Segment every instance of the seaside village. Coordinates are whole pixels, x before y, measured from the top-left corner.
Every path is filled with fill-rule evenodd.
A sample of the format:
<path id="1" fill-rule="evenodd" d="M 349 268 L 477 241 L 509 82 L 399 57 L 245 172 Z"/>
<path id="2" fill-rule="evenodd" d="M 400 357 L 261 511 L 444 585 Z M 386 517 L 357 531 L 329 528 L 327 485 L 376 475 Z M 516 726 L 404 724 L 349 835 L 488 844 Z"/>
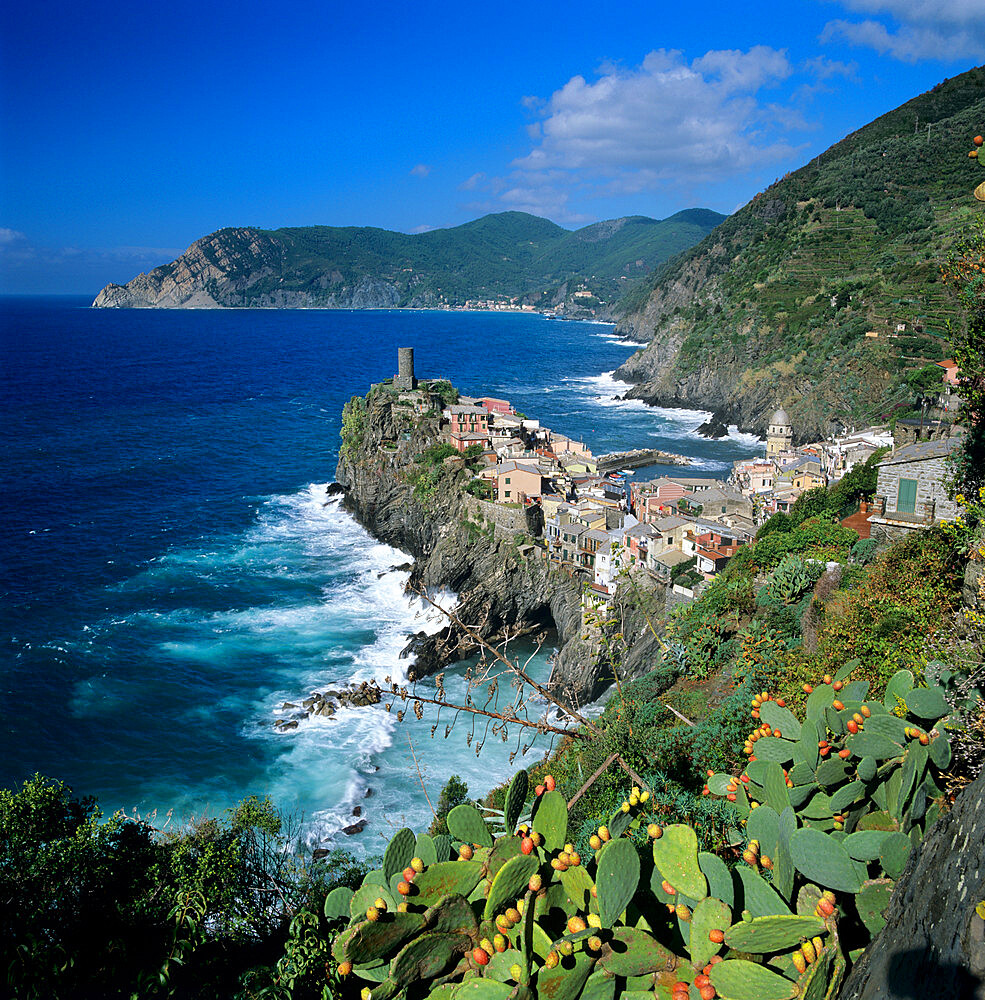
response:
<path id="1" fill-rule="evenodd" d="M 523 556 L 547 559 L 561 571 L 584 578 L 585 605 L 599 606 L 612 600 L 620 575 L 629 570 L 666 585 L 675 602 L 691 600 L 722 570 L 737 550 L 753 540 L 759 526 L 776 512 L 788 512 L 800 495 L 814 487 L 831 485 L 880 450 L 877 493 L 872 503 L 855 505 L 838 515 L 862 537 L 893 538 L 958 514 L 944 487 L 945 459 L 958 440 L 953 427 L 955 364 L 942 361 L 942 386 L 937 405 L 920 420 L 897 419 L 893 427 L 873 426 L 794 448 L 791 421 L 782 406 L 771 415 L 763 456 L 735 462 L 726 480 L 672 473 L 638 482 L 628 465 L 687 464 L 688 458 L 644 450 L 596 457 L 586 445 L 519 412 L 504 398 L 459 396 L 455 405 L 443 405 L 442 438 L 460 454 L 443 459 L 448 465 L 470 466 L 483 489 L 470 489 L 473 515 L 478 523 L 493 526 L 497 535 L 516 542 Z M 409 403 L 428 406 L 414 376 L 413 350 L 399 349 L 400 370 L 392 386 Z"/>

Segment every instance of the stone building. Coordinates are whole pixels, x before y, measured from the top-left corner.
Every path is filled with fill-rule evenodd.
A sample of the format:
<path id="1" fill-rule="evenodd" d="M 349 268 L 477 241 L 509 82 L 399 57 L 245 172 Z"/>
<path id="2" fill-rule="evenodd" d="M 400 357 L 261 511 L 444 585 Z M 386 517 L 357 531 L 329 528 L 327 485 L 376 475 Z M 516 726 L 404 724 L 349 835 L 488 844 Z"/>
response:
<path id="1" fill-rule="evenodd" d="M 781 406 L 772 416 L 767 433 L 767 449 L 766 454 L 768 458 L 791 450 L 792 444 L 792 428 L 789 417 Z"/>
<path id="2" fill-rule="evenodd" d="M 960 509 L 946 492 L 947 460 L 952 450 L 959 446 L 962 436 L 957 434 L 950 437 L 919 441 L 896 450 L 879 463 L 877 489 L 873 513 L 869 519 L 873 538 L 894 539 L 916 530 L 956 517 Z"/>

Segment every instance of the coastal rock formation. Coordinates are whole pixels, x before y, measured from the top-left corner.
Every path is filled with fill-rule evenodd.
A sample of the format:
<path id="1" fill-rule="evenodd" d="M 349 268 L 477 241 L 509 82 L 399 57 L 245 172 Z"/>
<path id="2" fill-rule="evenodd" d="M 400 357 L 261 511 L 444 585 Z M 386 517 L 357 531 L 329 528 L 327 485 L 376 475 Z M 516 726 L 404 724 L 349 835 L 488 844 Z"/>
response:
<path id="1" fill-rule="evenodd" d="M 490 641 L 556 627 L 560 649 L 552 682 L 580 705 L 598 696 L 610 681 L 603 668 L 594 662 L 581 638 L 581 583 L 549 568 L 545 561 L 489 531 L 478 530 L 471 518 L 467 495 L 456 488 L 446 488 L 424 501 L 415 495 L 413 480 L 415 456 L 439 439 L 439 416 L 412 418 L 387 393 L 370 393 L 361 440 L 355 448 L 342 447 L 336 478 L 346 487 L 346 506 L 374 536 L 415 556 L 410 587 L 426 589 L 431 595 L 447 589 L 459 595 L 455 615 Z M 435 635 L 418 634 L 407 649 L 417 657 L 411 676 L 423 676 L 478 651 L 469 635 L 450 624 Z M 414 428 L 406 441 L 403 431 Z"/>
<path id="2" fill-rule="evenodd" d="M 975 909 L 985 898 L 985 772 L 961 794 L 953 809 L 942 817 L 910 856 L 907 867 L 897 884 L 886 913 L 887 925 L 853 968 L 841 992 L 840 1000 L 909 1000 L 920 997 L 944 996 L 972 1000 L 985 1000 L 985 922 Z"/>

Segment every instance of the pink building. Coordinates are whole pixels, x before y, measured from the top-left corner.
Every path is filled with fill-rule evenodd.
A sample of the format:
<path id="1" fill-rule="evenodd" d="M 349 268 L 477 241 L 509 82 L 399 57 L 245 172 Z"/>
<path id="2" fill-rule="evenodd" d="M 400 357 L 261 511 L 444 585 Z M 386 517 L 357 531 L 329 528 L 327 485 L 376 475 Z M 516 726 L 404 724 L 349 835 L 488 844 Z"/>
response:
<path id="1" fill-rule="evenodd" d="M 477 401 L 478 405 L 493 413 L 497 413 L 505 415 L 512 414 L 514 411 L 509 401 L 492 397 L 483 397 Z"/>
<path id="2" fill-rule="evenodd" d="M 445 411 L 451 424 L 450 431 L 452 435 L 479 434 L 488 435 L 490 412 L 482 407 L 470 406 L 451 406 Z"/>

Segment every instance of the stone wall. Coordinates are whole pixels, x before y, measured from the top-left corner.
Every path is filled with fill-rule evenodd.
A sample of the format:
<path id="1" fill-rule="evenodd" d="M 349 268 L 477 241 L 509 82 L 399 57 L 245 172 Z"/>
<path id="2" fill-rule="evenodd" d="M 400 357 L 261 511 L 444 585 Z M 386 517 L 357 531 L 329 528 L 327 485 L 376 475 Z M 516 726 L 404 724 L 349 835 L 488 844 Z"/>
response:
<path id="1" fill-rule="evenodd" d="M 533 508 L 514 508 L 473 497 L 465 497 L 465 508 L 473 521 L 494 524 L 494 537 L 498 540 L 513 542 L 517 534 L 529 535 L 533 536 L 539 533 L 531 521 L 535 516 Z"/>
<path id="2" fill-rule="evenodd" d="M 985 922 L 974 910 L 985 898 L 985 773 L 962 792 L 953 809 L 943 816 L 911 854 L 906 870 L 897 883 L 886 914 L 888 924 L 855 965 L 840 995 L 840 1000 L 919 1000 L 923 998 L 944 997 L 965 1000 L 985 1000 Z"/>

